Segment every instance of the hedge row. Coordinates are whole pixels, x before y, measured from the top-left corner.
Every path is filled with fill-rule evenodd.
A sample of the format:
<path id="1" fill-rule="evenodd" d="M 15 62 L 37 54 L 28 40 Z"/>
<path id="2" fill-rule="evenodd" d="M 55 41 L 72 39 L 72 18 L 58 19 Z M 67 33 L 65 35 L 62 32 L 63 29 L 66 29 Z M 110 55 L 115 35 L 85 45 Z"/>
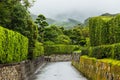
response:
<path id="1" fill-rule="evenodd" d="M 109 30 L 109 40 L 110 44 L 117 43 L 119 43 L 120 41 L 120 15 L 117 15 L 117 16 L 108 22 Z"/>
<path id="2" fill-rule="evenodd" d="M 104 20 L 103 20 L 99 17 L 94 17 L 90 19 L 89 22 L 90 38 L 90 42 L 91 46 L 96 46 L 101 45 L 102 40 L 101 42 L 101 40 L 103 38 L 100 38 L 105 35 L 102 35 L 101 37 L 102 32 L 102 30 L 101 30 L 104 26 L 105 22 L 104 24 Z"/>
<path id="3" fill-rule="evenodd" d="M 86 51 L 89 51 L 89 56 L 94 57 L 99 59 L 106 58 L 110 58 L 120 60 L 120 43 L 116 43 L 118 44 L 107 45 L 103 45 L 94 47 L 90 47 L 89 50 L 87 49 Z"/>
<path id="4" fill-rule="evenodd" d="M 120 41 L 120 15 L 116 15 L 118 16 L 111 18 L 107 20 L 101 17 L 94 17 L 89 20 L 89 27 L 90 29 L 89 28 L 90 32 L 90 42 L 91 46 L 97 46 L 101 45 L 110 44 L 119 43 Z"/>
<path id="5" fill-rule="evenodd" d="M 28 51 L 28 39 L 22 35 L 16 32 L 14 32 L 10 30 L 0 27 L 0 63 L 6 63 L 17 62 L 27 59 Z"/>
<path id="6" fill-rule="evenodd" d="M 58 54 L 70 54 L 79 47 L 75 45 L 45 45 L 44 47 L 45 51 L 45 55 Z"/>
<path id="7" fill-rule="evenodd" d="M 38 57 L 42 55 L 44 55 L 44 46 L 43 48 L 42 43 L 38 42 L 37 43 L 36 41 L 35 46 L 33 50 L 33 58 Z"/>

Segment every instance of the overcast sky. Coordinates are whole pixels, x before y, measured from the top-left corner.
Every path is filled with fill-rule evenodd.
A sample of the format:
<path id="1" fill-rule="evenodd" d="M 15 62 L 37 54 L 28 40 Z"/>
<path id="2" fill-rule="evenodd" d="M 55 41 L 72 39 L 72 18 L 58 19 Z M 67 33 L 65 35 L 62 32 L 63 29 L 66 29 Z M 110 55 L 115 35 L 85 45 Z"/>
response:
<path id="1" fill-rule="evenodd" d="M 64 17 L 62 15 L 64 14 L 65 15 L 64 18 L 73 18 L 79 20 L 80 20 L 80 21 L 92 16 L 96 16 L 104 13 L 112 13 L 112 14 L 116 13 L 120 13 L 120 0 L 36 0 L 36 2 L 35 2 L 33 7 L 31 7 L 30 12 L 37 15 L 40 14 L 44 14 L 46 17 L 55 19 L 56 18 L 60 18 Z"/>

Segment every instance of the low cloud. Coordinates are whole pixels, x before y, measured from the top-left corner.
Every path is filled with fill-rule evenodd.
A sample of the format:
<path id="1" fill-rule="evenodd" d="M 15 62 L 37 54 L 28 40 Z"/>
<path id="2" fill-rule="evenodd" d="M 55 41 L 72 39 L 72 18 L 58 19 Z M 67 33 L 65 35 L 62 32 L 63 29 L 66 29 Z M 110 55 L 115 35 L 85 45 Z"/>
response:
<path id="1" fill-rule="evenodd" d="M 38 15 L 39 14 L 44 14 L 46 17 L 53 18 L 53 19 L 62 17 L 62 15 L 66 15 L 64 16 L 63 17 L 67 18 L 71 17 L 69 18 L 72 18 L 83 21 L 85 19 L 91 16 L 96 16 L 107 12 L 110 13 L 114 14 L 115 13 L 119 13 L 120 11 L 120 0 L 36 0 L 36 3 L 35 1 L 34 6 L 29 9 L 31 13 Z"/>

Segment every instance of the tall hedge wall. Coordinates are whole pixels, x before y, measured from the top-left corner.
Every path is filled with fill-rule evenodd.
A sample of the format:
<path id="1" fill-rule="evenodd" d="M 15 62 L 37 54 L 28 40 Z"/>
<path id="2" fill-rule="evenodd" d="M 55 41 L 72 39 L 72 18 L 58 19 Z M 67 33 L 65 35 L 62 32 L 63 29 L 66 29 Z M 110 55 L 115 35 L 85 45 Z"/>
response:
<path id="1" fill-rule="evenodd" d="M 100 18 L 96 17 L 95 18 L 91 18 L 89 21 L 89 25 L 90 29 L 89 27 L 90 33 L 90 38 L 91 46 L 96 46 L 100 44 L 99 42 L 100 38 L 100 33 L 99 35 L 100 31 L 99 33 L 100 29 L 98 32 L 98 28 L 101 28 L 102 24 L 101 20 L 102 21 Z"/>
<path id="2" fill-rule="evenodd" d="M 16 32 L 14 32 L 10 30 L 0 27 L 0 63 L 6 63 L 17 62 L 27 59 L 28 51 L 28 39 L 22 35 Z"/>
<path id="3" fill-rule="evenodd" d="M 90 32 L 90 42 L 91 46 L 97 46 L 101 45 L 110 44 L 119 43 L 120 41 L 120 15 L 116 15 L 118 16 L 111 18 L 107 20 L 101 17 L 94 17 L 89 20 L 89 27 L 90 29 L 89 28 Z"/>
<path id="4" fill-rule="evenodd" d="M 90 38 L 90 42 L 91 46 L 96 46 L 104 44 L 107 44 L 108 42 L 109 31 L 107 30 L 109 30 L 107 25 L 106 21 L 105 21 L 100 17 L 94 17 L 90 19 L 89 22 Z"/>
<path id="5" fill-rule="evenodd" d="M 109 30 L 109 36 L 110 44 L 117 43 L 119 43 L 120 41 L 120 15 L 117 15 L 117 16 L 108 22 Z"/>
<path id="6" fill-rule="evenodd" d="M 45 55 L 58 54 L 70 54 L 79 46 L 73 45 L 45 45 L 44 47 L 45 51 Z"/>
<path id="7" fill-rule="evenodd" d="M 89 55 L 93 57 L 100 58 L 111 58 L 120 60 L 120 50 L 119 52 L 120 48 L 120 15 L 117 15 L 117 16 L 110 18 L 108 16 L 109 19 L 106 18 L 106 19 L 100 16 L 98 17 L 94 17 L 89 20 L 90 40 L 91 48 L 90 48 L 84 51 L 90 52 L 89 53 Z"/>

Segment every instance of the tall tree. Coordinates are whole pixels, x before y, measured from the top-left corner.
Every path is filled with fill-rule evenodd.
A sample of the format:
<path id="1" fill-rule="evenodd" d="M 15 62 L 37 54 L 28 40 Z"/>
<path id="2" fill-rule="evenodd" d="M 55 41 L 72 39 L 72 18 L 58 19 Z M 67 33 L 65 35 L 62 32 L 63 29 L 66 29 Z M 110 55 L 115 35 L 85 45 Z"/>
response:
<path id="1" fill-rule="evenodd" d="M 44 15 L 40 14 L 39 16 L 38 14 L 38 17 L 35 22 L 36 23 L 38 24 L 38 28 L 39 32 L 38 30 L 39 36 L 38 40 L 43 43 L 44 41 L 44 30 L 47 25 L 48 27 L 48 22 L 47 24 L 46 19 Z"/>

